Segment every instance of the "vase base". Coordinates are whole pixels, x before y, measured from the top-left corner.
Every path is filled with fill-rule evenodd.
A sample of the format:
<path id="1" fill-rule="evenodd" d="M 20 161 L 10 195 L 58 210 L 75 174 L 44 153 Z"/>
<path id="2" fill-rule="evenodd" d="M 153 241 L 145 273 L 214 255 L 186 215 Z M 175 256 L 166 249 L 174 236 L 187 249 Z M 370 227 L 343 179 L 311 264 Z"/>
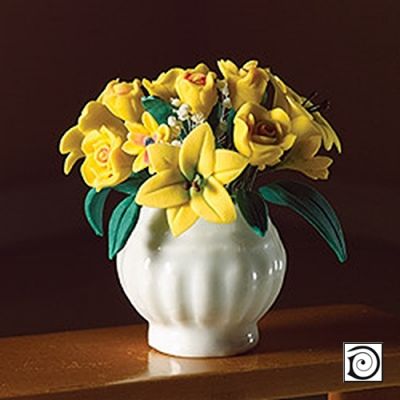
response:
<path id="1" fill-rule="evenodd" d="M 185 326 L 164 325 L 149 323 L 148 340 L 150 346 L 160 352 L 176 356 L 197 358 L 206 357 L 223 357 L 243 353 L 251 349 L 258 343 L 259 337 L 258 329 L 256 324 L 214 328 L 216 327 L 201 327 L 195 326 L 191 327 Z"/>

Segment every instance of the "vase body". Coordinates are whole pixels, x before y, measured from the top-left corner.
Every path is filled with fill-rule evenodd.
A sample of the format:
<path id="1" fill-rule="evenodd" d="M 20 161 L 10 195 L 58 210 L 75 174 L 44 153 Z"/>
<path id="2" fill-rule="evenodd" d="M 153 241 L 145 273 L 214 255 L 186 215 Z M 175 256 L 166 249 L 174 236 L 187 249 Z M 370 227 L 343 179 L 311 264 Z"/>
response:
<path id="1" fill-rule="evenodd" d="M 187 231 L 177 238 L 173 237 L 168 228 L 164 210 L 143 207 L 137 224 L 125 246 L 117 255 L 117 270 L 121 285 L 127 297 L 139 313 L 149 322 L 148 341 L 150 346 L 164 353 L 186 357 L 214 357 L 231 355 L 245 352 L 257 344 L 259 337 L 257 323 L 273 304 L 282 287 L 286 268 L 286 253 L 277 231 L 270 219 L 267 234 L 262 239 L 252 231 L 238 211 L 237 221 L 230 224 L 213 224 L 201 219 Z"/>

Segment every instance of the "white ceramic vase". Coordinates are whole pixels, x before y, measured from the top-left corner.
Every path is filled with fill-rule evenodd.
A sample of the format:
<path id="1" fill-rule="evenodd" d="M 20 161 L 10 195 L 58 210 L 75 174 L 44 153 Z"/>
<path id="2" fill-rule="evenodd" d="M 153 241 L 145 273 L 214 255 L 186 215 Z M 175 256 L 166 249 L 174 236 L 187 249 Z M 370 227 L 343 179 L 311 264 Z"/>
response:
<path id="1" fill-rule="evenodd" d="M 200 220 L 190 229 L 177 238 L 173 237 L 168 228 L 164 210 L 143 207 L 137 224 L 126 245 L 117 255 L 117 271 L 123 290 L 134 307 L 149 323 L 148 342 L 151 347 L 164 353 L 186 357 L 214 357 L 231 355 L 244 352 L 255 346 L 259 339 L 257 322 L 271 307 L 282 287 L 286 268 L 286 253 L 277 231 L 270 219 L 268 232 L 264 238 L 257 236 L 246 223 L 238 210 L 238 219 L 233 224 L 215 224 Z"/>

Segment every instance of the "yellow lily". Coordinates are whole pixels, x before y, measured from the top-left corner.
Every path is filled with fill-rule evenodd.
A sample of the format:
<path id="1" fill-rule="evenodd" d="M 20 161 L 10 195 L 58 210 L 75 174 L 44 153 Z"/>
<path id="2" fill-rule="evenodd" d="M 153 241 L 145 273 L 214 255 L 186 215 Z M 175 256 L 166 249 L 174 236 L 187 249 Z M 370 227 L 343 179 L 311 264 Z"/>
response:
<path id="1" fill-rule="evenodd" d="M 132 166 L 133 172 L 138 172 L 149 166 L 149 161 L 147 148 L 150 144 L 157 143 L 167 142 L 171 140 L 171 131 L 168 125 L 163 124 L 159 125 L 152 115 L 148 112 L 144 112 L 142 116 L 142 124 L 138 123 L 133 123 L 127 122 L 126 125 L 129 131 L 126 142 L 122 146 L 123 151 L 128 154 L 136 156 Z"/>
<path id="2" fill-rule="evenodd" d="M 78 124 L 69 129 L 62 137 L 59 146 L 59 150 L 61 154 L 68 154 L 68 155 L 64 163 L 64 173 L 69 174 L 74 164 L 80 159 L 85 157 L 85 153 L 82 149 L 82 143 L 85 137 L 93 131 L 98 131 L 103 126 L 107 127 L 112 132 L 116 135 L 122 138 L 126 137 L 127 131 L 123 123 L 110 112 L 107 107 L 100 103 L 95 101 L 90 101 L 84 108 L 78 120 Z"/>
<path id="3" fill-rule="evenodd" d="M 147 79 L 143 79 L 142 83 L 149 93 L 151 95 L 160 97 L 168 102 L 172 98 L 177 96 L 176 87 L 175 88 L 176 81 L 180 75 L 182 75 L 184 71 L 182 68 L 173 68 L 168 71 L 161 73 L 156 80 L 150 81 Z"/>
<path id="4" fill-rule="evenodd" d="M 156 174 L 145 182 L 140 188 L 136 197 L 136 203 L 150 207 L 165 208 L 169 225 L 174 236 L 178 236 L 188 229 L 201 217 L 208 221 L 218 223 L 232 223 L 236 218 L 236 211 L 231 198 L 224 186 L 238 177 L 246 166 L 247 162 L 246 158 L 236 152 L 223 149 L 215 149 L 215 137 L 208 123 L 203 123 L 197 127 L 185 138 L 181 147 L 174 146 L 167 144 L 153 144 L 148 148 L 150 162 Z"/>
<path id="5" fill-rule="evenodd" d="M 297 137 L 292 132 L 292 128 L 290 119 L 286 112 L 280 108 L 275 108 L 270 111 L 255 103 L 247 102 L 241 106 L 236 115 L 234 121 L 234 143 L 237 150 L 242 154 L 249 159 L 250 164 L 262 170 L 267 166 L 273 166 L 280 162 L 280 158 L 286 151 L 292 147 Z"/>
<path id="6" fill-rule="evenodd" d="M 141 88 L 141 84 L 139 78 L 130 83 L 125 82 L 121 82 L 117 79 L 108 83 L 105 89 L 98 98 L 98 101 L 107 106 L 108 109 L 116 116 L 126 121 L 134 122 L 140 120 L 140 117 L 144 110 L 141 101 L 144 94 Z"/>
<path id="7" fill-rule="evenodd" d="M 260 103 L 265 92 L 269 78 L 267 72 L 262 68 L 258 67 L 258 62 L 254 60 L 249 61 L 239 68 L 230 60 L 218 60 L 218 66 L 228 85 L 230 96 L 234 109 L 237 110 L 246 102 Z"/>
<path id="8" fill-rule="evenodd" d="M 182 102 L 188 104 L 191 108 L 192 113 L 201 113 L 205 118 L 209 115 L 213 107 L 216 103 L 218 99 L 216 80 L 216 74 L 210 71 L 208 67 L 202 63 L 197 65 L 194 69 L 187 69 L 184 73 L 179 75 L 176 80 L 176 90 L 179 97 Z"/>

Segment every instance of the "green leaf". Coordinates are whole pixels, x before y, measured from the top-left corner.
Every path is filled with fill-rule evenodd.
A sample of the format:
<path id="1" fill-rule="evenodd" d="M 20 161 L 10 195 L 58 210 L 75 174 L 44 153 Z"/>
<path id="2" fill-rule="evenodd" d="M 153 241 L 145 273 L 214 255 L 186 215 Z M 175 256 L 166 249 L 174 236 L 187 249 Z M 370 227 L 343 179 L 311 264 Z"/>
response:
<path id="1" fill-rule="evenodd" d="M 208 118 L 208 121 L 214 132 L 216 131 L 219 124 L 221 115 L 222 107 L 221 103 L 218 101 L 213 108 Z"/>
<path id="2" fill-rule="evenodd" d="M 270 80 L 267 85 L 266 90 L 261 101 L 261 105 L 269 110 L 271 110 L 273 107 L 274 98 L 275 94 L 275 89 Z"/>
<path id="3" fill-rule="evenodd" d="M 242 189 L 237 192 L 236 199 L 240 210 L 243 216 L 247 222 L 256 234 L 261 237 L 264 237 L 268 229 L 268 209 L 267 205 L 259 193 L 251 191 L 246 191 Z"/>
<path id="4" fill-rule="evenodd" d="M 280 181 L 259 188 L 260 193 L 266 201 L 279 205 L 286 206 L 299 214 L 309 222 L 321 235 L 335 253 L 340 262 L 346 261 L 347 257 L 346 245 L 341 225 L 337 216 L 334 210 L 324 196 L 310 186 L 298 182 Z"/>
<path id="5" fill-rule="evenodd" d="M 171 115 L 173 115 L 174 108 L 167 102 L 157 97 L 153 96 L 148 96 L 146 97 L 142 97 L 142 104 L 145 110 L 151 113 L 151 114 L 159 124 L 167 124 L 168 118 Z"/>
<path id="6" fill-rule="evenodd" d="M 93 188 L 87 194 L 84 201 L 84 209 L 85 215 L 89 223 L 95 234 L 99 236 L 103 236 L 103 214 L 105 202 L 110 192 L 110 188 L 106 188 L 98 192 Z"/>
<path id="7" fill-rule="evenodd" d="M 135 194 L 136 194 L 138 190 L 142 183 L 150 177 L 150 175 L 147 170 L 144 170 L 137 173 L 132 174 L 130 178 L 116 186 L 113 189 L 121 193 L 128 194 L 128 195 Z"/>
<path id="8" fill-rule="evenodd" d="M 138 220 L 140 211 L 140 206 L 137 205 L 135 201 L 135 195 L 130 195 L 123 200 L 117 205 L 112 214 L 109 222 L 108 237 L 108 246 L 109 260 L 113 259 L 118 252 L 123 248 L 126 243 Z"/>

